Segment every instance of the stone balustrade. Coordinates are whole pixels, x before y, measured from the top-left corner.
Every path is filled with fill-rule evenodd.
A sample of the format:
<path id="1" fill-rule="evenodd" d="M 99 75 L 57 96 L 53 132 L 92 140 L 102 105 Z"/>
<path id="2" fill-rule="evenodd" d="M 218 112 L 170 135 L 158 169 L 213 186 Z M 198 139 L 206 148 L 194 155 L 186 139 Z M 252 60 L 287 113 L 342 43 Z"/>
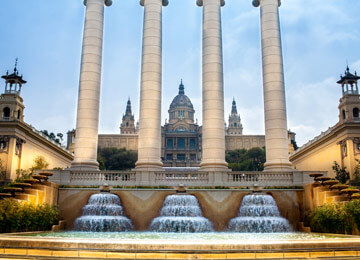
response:
<path id="1" fill-rule="evenodd" d="M 55 174 L 49 178 L 50 180 L 61 185 L 80 186 L 98 186 L 106 184 L 113 186 L 177 186 L 181 185 L 190 186 L 217 186 L 240 187 L 263 186 L 301 186 L 314 181 L 309 176 L 312 172 L 290 171 L 286 172 L 236 172 L 226 171 L 215 174 L 210 171 L 197 170 L 182 168 L 178 170 L 168 170 L 166 169 L 162 171 L 138 171 L 134 170 L 128 171 L 96 171 L 74 170 L 67 169 L 60 171 L 51 171 Z M 320 172 L 325 175 L 327 172 Z"/>

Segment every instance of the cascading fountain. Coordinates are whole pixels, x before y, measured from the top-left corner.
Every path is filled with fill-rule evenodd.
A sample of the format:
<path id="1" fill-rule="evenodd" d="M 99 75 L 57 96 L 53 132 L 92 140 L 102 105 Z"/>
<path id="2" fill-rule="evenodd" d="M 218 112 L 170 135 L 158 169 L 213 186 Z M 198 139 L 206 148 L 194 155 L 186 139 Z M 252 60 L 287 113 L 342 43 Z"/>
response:
<path id="1" fill-rule="evenodd" d="M 293 231 L 289 223 L 285 218 L 281 217 L 276 203 L 274 199 L 271 195 L 263 194 L 252 194 L 250 195 L 246 195 L 243 199 L 241 206 L 239 210 L 238 217 L 231 219 L 228 225 L 228 230 L 235 232 L 261 233 L 284 232 L 288 232 Z"/>
<path id="2" fill-rule="evenodd" d="M 102 192 L 100 193 L 91 195 L 89 199 L 88 203 L 83 209 L 83 215 L 75 220 L 74 227 L 76 231 L 103 232 L 115 232 L 128 231 L 133 229 L 133 226 L 130 220 L 124 214 L 123 209 L 120 202 L 120 199 L 117 195 L 106 192 Z"/>
<path id="3" fill-rule="evenodd" d="M 182 233 L 201 232 L 209 232 L 213 231 L 212 224 L 208 219 L 202 216 L 202 212 L 199 205 L 198 201 L 196 197 L 192 195 L 168 195 L 165 200 L 159 217 L 155 218 L 152 222 L 150 226 L 150 231 L 163 232 L 178 232 Z"/>

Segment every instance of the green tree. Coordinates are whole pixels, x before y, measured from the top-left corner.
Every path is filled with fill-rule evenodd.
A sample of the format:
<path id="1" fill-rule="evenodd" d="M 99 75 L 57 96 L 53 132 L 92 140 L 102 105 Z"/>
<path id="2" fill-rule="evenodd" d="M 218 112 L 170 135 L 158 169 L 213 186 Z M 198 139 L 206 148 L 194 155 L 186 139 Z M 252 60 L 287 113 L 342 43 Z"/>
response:
<path id="1" fill-rule="evenodd" d="M 137 152 L 133 151 L 127 150 L 124 148 L 120 149 L 114 148 L 103 148 L 98 150 L 98 159 L 100 167 L 100 169 L 105 170 L 125 170 L 134 168 L 137 160 Z"/>
<path id="2" fill-rule="evenodd" d="M 33 166 L 30 169 L 31 172 L 35 172 L 33 171 L 38 170 L 46 169 L 49 165 L 49 164 L 43 156 L 39 155 L 40 156 L 37 156 L 34 160 Z"/>
<path id="3" fill-rule="evenodd" d="M 347 171 L 345 166 L 342 166 L 342 167 L 335 161 L 334 160 L 332 168 L 336 175 L 335 178 L 340 182 L 344 184 L 350 179 L 350 175 L 348 171 Z"/>
<path id="4" fill-rule="evenodd" d="M 265 149 L 263 148 L 255 147 L 257 148 L 252 148 L 249 150 L 243 149 L 239 149 L 226 152 L 226 160 L 228 163 L 230 168 L 235 171 L 262 171 L 264 167 L 264 165 L 266 158 L 265 153 Z"/>

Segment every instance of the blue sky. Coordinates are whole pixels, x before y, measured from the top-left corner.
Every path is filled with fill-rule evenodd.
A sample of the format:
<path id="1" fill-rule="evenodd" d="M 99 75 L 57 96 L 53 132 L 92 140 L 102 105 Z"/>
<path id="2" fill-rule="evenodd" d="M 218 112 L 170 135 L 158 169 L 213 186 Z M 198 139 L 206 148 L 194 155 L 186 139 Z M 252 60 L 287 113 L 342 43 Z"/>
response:
<path id="1" fill-rule="evenodd" d="M 84 13 L 84 7 L 81 0 L 13 0 L 2 2 L 0 13 L 0 73 L 4 74 L 13 67 L 15 58 L 19 58 L 19 69 L 28 83 L 23 89 L 22 94 L 26 107 L 24 120 L 37 128 L 64 133 L 75 126 L 76 109 Z M 283 0 L 280 12 L 285 71 L 288 123 L 288 127 L 297 133 L 297 142 L 302 144 L 336 123 L 338 119 L 338 101 L 341 95 L 341 90 L 336 81 L 345 69 L 347 60 L 351 70 L 360 70 L 360 0 Z M 250 0 L 227 0 L 222 10 L 225 86 L 225 119 L 231 110 L 231 99 L 235 97 L 242 120 L 245 134 L 264 134 L 264 125 L 261 68 L 259 9 L 252 6 Z M 138 104 L 139 94 L 143 9 L 137 0 L 113 0 L 113 5 L 105 10 L 105 29 L 100 120 L 100 133 L 118 133 L 122 115 L 125 110 L 127 98 L 131 98 L 135 115 L 138 119 Z M 190 97 L 196 110 L 195 116 L 201 123 L 201 13 L 202 9 L 196 6 L 195 0 L 169 0 L 169 6 L 163 9 L 163 90 L 162 123 L 168 117 L 167 111 L 172 99 L 176 95 L 180 78 L 184 80 L 186 94 Z M 0 86 L 3 91 L 4 83 L 0 81 Z"/>

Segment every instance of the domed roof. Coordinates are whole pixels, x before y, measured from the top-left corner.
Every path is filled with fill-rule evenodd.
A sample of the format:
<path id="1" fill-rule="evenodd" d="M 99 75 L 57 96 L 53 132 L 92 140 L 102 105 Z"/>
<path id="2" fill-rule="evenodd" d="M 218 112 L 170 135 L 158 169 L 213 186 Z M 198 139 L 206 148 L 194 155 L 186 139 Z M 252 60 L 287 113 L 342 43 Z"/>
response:
<path id="1" fill-rule="evenodd" d="M 170 109 L 174 109 L 177 107 L 188 107 L 192 109 L 193 109 L 193 105 L 191 101 L 187 95 L 186 97 L 184 90 L 184 86 L 181 79 L 181 82 L 179 86 L 179 91 L 178 95 L 174 98 L 170 106 Z"/>

